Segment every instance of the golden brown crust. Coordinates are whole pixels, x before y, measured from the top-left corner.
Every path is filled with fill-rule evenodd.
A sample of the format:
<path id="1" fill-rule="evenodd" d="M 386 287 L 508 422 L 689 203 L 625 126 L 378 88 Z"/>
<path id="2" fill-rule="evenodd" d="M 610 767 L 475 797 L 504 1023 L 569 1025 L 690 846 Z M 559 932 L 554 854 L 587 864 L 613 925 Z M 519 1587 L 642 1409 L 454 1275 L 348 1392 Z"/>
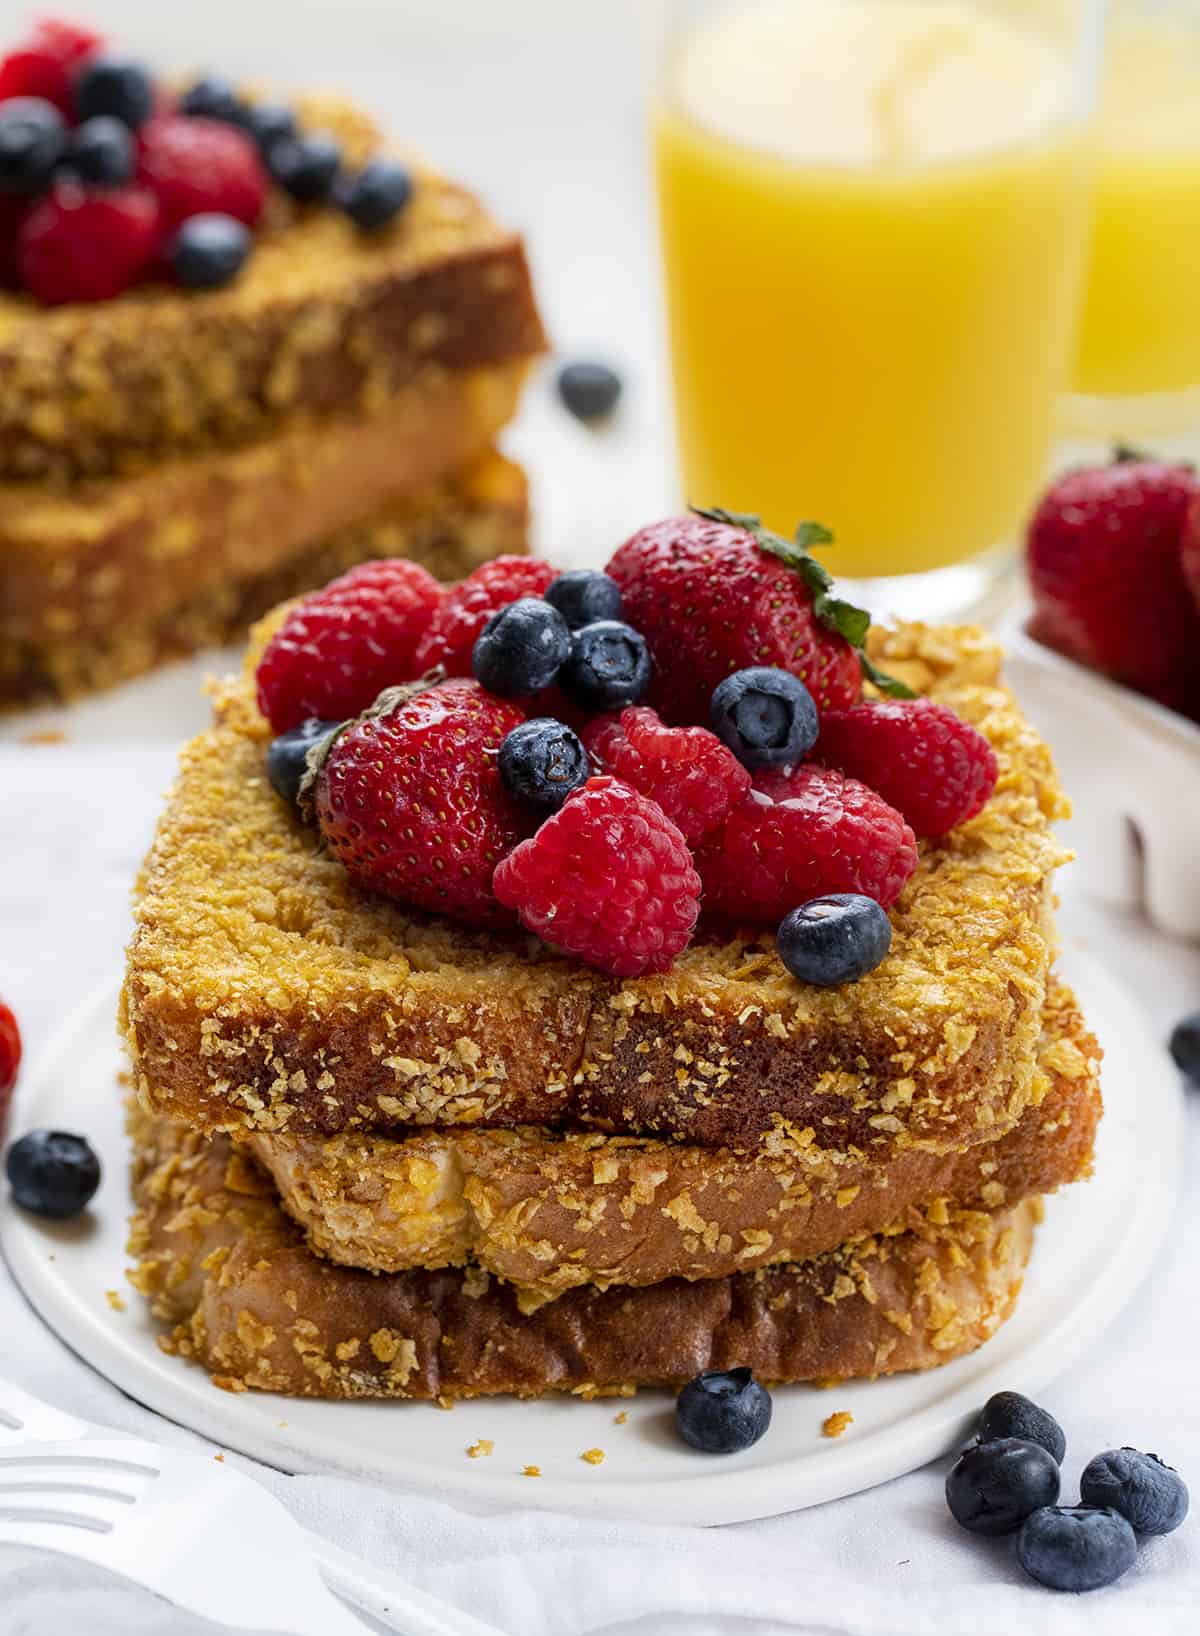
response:
<path id="1" fill-rule="evenodd" d="M 204 1128 L 333 1133 L 421 1124 L 579 1125 L 713 1146 L 750 1144 L 777 1126 L 814 1130 L 826 1148 L 857 1147 L 878 1162 L 910 1144 L 945 1150 L 1003 1134 L 1035 1095 L 1035 1056 L 1052 948 L 1049 876 L 1064 857 L 1048 826 L 1066 807 L 1047 751 L 999 681 L 999 651 L 976 633 L 905 628 L 882 643 L 936 695 L 980 727 L 997 750 L 1001 781 L 983 813 L 941 842 L 923 846 L 920 866 L 895 908 L 890 958 L 860 982 L 835 991 L 799 985 L 781 966 L 768 934 L 695 942 L 667 975 L 617 982 L 557 957 L 533 939 L 479 935 L 362 893 L 270 792 L 261 765 L 270 730 L 258 714 L 248 676 L 218 691 L 215 727 L 192 743 L 144 871 L 123 1001 L 126 1036 L 144 1094 L 156 1107 Z"/>
<path id="2" fill-rule="evenodd" d="M 299 210 L 275 194 L 250 262 L 229 289 L 198 293 L 147 285 L 110 302 L 45 309 L 21 295 L 0 295 L 0 476 L 21 479 L 111 473 L 171 450 L 212 447 L 257 436 L 296 409 L 328 414 L 374 410 L 431 363 L 458 371 L 530 356 L 545 347 L 522 242 L 495 223 L 472 195 L 418 164 L 413 201 L 394 226 L 366 237 L 334 209 Z M 326 97 L 296 102 L 304 125 L 334 129 L 353 163 L 379 147 L 378 129 L 352 106 Z"/>
<path id="3" fill-rule="evenodd" d="M 815 1132 L 778 1128 L 747 1152 L 525 1127 L 514 1131 L 453 1128 L 396 1139 L 355 1132 L 331 1138 L 256 1133 L 244 1139 L 315 1251 L 340 1264 L 386 1273 L 473 1263 L 518 1288 L 524 1311 L 579 1285 L 646 1286 L 673 1277 L 708 1278 L 812 1258 L 859 1234 L 905 1220 L 909 1210 L 1000 1209 L 1088 1175 L 1100 1112 L 1099 1051 L 1065 985 L 1052 982 L 1038 1058 L 1046 1087 L 1012 1131 L 998 1140 L 943 1154 L 910 1148 L 882 1167 L 862 1154 L 821 1147 Z"/>
<path id="4" fill-rule="evenodd" d="M 904 1231 L 862 1237 L 803 1265 L 698 1281 L 673 1280 L 640 1290 L 580 1288 L 523 1315 L 512 1291 L 480 1272 L 415 1272 L 381 1275 L 334 1266 L 313 1255 L 275 1201 L 266 1179 L 222 1137 L 206 1138 L 166 1119 L 133 1111 L 136 1204 L 130 1248 L 137 1264 L 129 1276 L 171 1328 L 165 1349 L 203 1363 L 220 1386 L 335 1399 L 374 1397 L 450 1399 L 502 1393 L 532 1396 L 555 1390 L 588 1395 L 646 1385 L 679 1385 L 703 1369 L 747 1365 L 768 1382 L 845 1379 L 932 1367 L 975 1349 L 993 1334 L 1015 1303 L 1041 1205 L 1035 1199 L 1002 1213 L 948 1212 L 945 1220 L 920 1220 Z"/>
<path id="5" fill-rule="evenodd" d="M 430 488 L 397 499 L 366 518 L 292 555 L 272 569 L 228 578 L 148 618 L 129 616 L 113 623 L 107 631 L 40 642 L 0 642 L 0 710 L 30 705 L 45 699 L 66 699 L 128 679 L 169 658 L 238 640 L 264 609 L 324 583 L 371 556 L 407 556 L 429 568 L 438 578 L 456 580 L 496 554 L 527 550 L 528 506 L 524 474 L 514 464 L 491 452 Z"/>

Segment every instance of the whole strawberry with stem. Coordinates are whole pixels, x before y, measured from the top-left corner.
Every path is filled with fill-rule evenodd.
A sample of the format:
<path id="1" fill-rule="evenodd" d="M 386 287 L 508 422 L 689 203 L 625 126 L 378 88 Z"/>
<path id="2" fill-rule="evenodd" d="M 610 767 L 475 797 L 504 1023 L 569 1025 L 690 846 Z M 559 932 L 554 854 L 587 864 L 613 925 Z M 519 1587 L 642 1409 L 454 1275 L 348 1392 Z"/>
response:
<path id="1" fill-rule="evenodd" d="M 495 927 L 513 924 L 492 893 L 492 877 L 496 866 L 529 830 L 529 819 L 503 785 L 498 766 L 498 748 L 507 734 L 527 718 L 522 707 L 487 694 L 474 680 L 455 678 L 430 687 L 419 682 L 384 692 L 370 709 L 332 737 L 301 791 L 301 804 L 313 808 L 325 843 L 359 885 L 420 909 L 442 913 L 473 926 Z"/>
<path id="2" fill-rule="evenodd" d="M 1184 568 L 1184 535 L 1188 508 L 1200 490 L 1191 468 L 1122 453 L 1110 465 L 1073 470 L 1054 482 L 1036 509 L 1027 531 L 1027 564 L 1034 605 L 1031 633 L 1049 646 L 1177 710 L 1194 715 L 1200 708 L 1200 612 L 1189 593 Z"/>
<path id="3" fill-rule="evenodd" d="M 671 518 L 641 529 L 616 551 L 606 570 L 621 589 L 623 615 L 646 639 L 655 665 L 647 700 L 669 724 L 707 723 L 712 690 L 731 672 L 754 666 L 778 666 L 803 679 L 820 710 L 848 707 L 860 698 L 863 673 L 876 676 L 861 650 L 870 616 L 833 596 L 830 576 L 808 550 L 832 537 L 816 523 L 801 524 L 793 542 L 764 529 L 757 518 L 712 510 Z"/>

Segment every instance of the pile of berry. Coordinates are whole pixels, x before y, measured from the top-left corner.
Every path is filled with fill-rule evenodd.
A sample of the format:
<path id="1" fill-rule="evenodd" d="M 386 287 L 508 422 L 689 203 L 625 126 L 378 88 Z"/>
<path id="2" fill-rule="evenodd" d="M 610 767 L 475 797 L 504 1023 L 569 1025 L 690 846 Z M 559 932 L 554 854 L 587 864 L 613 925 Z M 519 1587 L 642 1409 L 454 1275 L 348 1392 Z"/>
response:
<path id="1" fill-rule="evenodd" d="M 110 51 L 92 30 L 48 19 L 36 25 L 29 39 L 0 59 L 0 284 L 26 291 L 47 305 L 110 299 L 146 278 L 169 277 L 189 289 L 228 285 L 245 263 L 273 181 L 303 205 L 335 201 L 364 232 L 385 227 L 404 209 L 413 189 L 405 167 L 377 158 L 355 173 L 346 172 L 337 142 L 325 132 L 301 133 L 286 106 L 245 102 L 222 80 L 207 77 L 174 98 L 138 62 Z"/>
<path id="2" fill-rule="evenodd" d="M 617 977 L 666 971 L 692 938 L 701 913 L 724 923 L 775 927 L 781 960 L 801 980 L 828 986 L 854 980 L 880 964 L 892 941 L 888 913 L 917 864 L 917 836 L 939 836 L 976 815 L 992 793 L 998 768 L 986 739 L 942 704 L 918 698 L 874 669 L 861 650 L 867 617 L 831 596 L 828 577 L 804 548 L 764 531 L 755 519 L 699 512 L 641 529 L 614 554 L 606 573 L 555 570 L 544 561 L 501 557 L 446 592 L 420 567 L 400 560 L 365 564 L 295 606 L 269 643 L 257 669 L 259 705 L 277 735 L 267 758 L 272 785 L 318 824 L 325 842 L 359 884 L 410 905 L 484 927 L 523 926 L 556 948 Z M 863 699 L 863 673 L 895 697 Z"/>

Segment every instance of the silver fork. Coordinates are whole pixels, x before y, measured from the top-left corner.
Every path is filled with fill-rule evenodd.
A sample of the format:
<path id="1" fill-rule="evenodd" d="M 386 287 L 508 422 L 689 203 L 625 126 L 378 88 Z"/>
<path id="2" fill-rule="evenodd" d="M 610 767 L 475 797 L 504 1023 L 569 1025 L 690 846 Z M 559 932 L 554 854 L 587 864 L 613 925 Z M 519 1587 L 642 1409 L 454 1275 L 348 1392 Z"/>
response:
<path id="1" fill-rule="evenodd" d="M 297 1636 L 363 1636 L 364 1627 L 328 1592 L 326 1582 L 352 1603 L 407 1636 L 501 1636 L 496 1629 L 448 1607 L 304 1530 L 270 1493 L 232 1467 L 214 1458 L 115 1434 L 74 1418 L 0 1379 L 0 1542 L 46 1549 L 88 1561 L 126 1577 L 201 1616 L 245 1629 Z"/>

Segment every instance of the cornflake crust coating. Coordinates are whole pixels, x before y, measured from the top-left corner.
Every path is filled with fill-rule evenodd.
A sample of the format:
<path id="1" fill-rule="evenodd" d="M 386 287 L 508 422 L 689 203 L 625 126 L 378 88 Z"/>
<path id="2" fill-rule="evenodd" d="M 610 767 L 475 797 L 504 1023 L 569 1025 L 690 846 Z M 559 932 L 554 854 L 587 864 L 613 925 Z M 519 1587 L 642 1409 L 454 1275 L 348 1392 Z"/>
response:
<path id="1" fill-rule="evenodd" d="M 219 1386 L 331 1399 L 388 1397 L 430 1400 L 565 1391 L 588 1397 L 645 1385 L 678 1386 L 703 1369 L 749 1366 L 768 1383 L 858 1378 L 936 1366 L 981 1346 L 1011 1314 L 1042 1207 L 1036 1199 L 997 1213 L 952 1210 L 899 1231 L 857 1237 L 830 1254 L 800 1265 L 698 1281 L 672 1280 L 639 1290 L 576 1289 L 524 1316 L 512 1291 L 481 1272 L 436 1271 L 379 1275 L 335 1266 L 313 1255 L 275 1200 L 269 1181 L 223 1137 L 211 1138 L 133 1108 L 136 1204 L 130 1248 L 137 1264 L 129 1276 L 170 1330 L 160 1340 L 166 1351 L 201 1362 Z"/>
<path id="2" fill-rule="evenodd" d="M 265 621 L 242 676 L 216 691 L 214 727 L 191 743 L 142 876 L 121 1014 L 139 1090 L 150 1106 L 204 1129 L 307 1133 L 457 1124 L 581 1126 L 709 1146 L 750 1146 L 773 1130 L 880 1161 L 913 1145 L 940 1152 L 1002 1135 L 1044 1091 L 1035 1060 L 1052 951 L 1050 874 L 1067 857 L 1049 827 L 1067 808 L 1047 750 L 1000 681 L 1000 650 L 978 631 L 907 627 L 877 637 L 875 657 L 972 721 L 991 742 L 1001 767 L 996 793 L 981 814 L 940 842 L 923 844 L 920 864 L 894 910 L 890 957 L 857 984 L 833 991 L 798 984 L 781 965 L 768 932 L 693 943 L 667 975 L 618 981 L 563 960 L 532 939 L 477 934 L 362 893 L 268 788 L 263 762 L 271 731 L 254 706 L 253 663 L 273 624 Z"/>
<path id="3" fill-rule="evenodd" d="M 535 355 L 546 347 L 521 238 L 497 225 L 473 195 L 415 162 L 413 201 L 394 225 L 366 238 L 338 212 L 298 210 L 277 193 L 257 235 L 254 254 L 234 286 L 200 293 L 146 285 L 107 303 L 47 310 L 17 293 L 0 296 L 0 477 L 46 479 L 113 473 L 149 456 L 236 442 L 261 434 L 290 412 L 373 412 L 430 363 L 458 371 Z M 316 96 L 291 99 L 303 128 L 332 130 L 351 165 L 380 150 L 380 132 L 369 118 L 339 99 Z"/>
<path id="4" fill-rule="evenodd" d="M 910 1147 L 887 1164 L 817 1146 L 814 1132 L 775 1131 L 746 1153 L 595 1134 L 453 1128 L 398 1140 L 358 1133 L 329 1138 L 257 1134 L 244 1138 L 314 1251 L 340 1264 L 386 1273 L 473 1263 L 516 1288 L 524 1312 L 583 1284 L 645 1286 L 673 1277 L 710 1278 L 813 1257 L 834 1250 L 849 1237 L 907 1221 L 910 1210 L 930 1220 L 947 1220 L 947 1208 L 996 1209 L 1088 1176 L 1100 1113 L 1099 1053 L 1066 986 L 1053 980 L 1038 1059 L 1049 1089 L 1006 1136 L 943 1155 Z"/>
<path id="5" fill-rule="evenodd" d="M 129 612 L 100 628 L 36 641 L 0 640 L 0 710 L 24 707 L 46 699 L 67 699 L 129 679 L 170 658 L 238 640 L 265 609 L 324 583 L 369 557 L 408 556 L 444 579 L 457 579 L 496 554 L 525 552 L 528 538 L 528 496 L 524 472 L 492 450 L 436 483 L 399 498 L 293 554 L 274 567 L 233 574 L 153 613 Z"/>

